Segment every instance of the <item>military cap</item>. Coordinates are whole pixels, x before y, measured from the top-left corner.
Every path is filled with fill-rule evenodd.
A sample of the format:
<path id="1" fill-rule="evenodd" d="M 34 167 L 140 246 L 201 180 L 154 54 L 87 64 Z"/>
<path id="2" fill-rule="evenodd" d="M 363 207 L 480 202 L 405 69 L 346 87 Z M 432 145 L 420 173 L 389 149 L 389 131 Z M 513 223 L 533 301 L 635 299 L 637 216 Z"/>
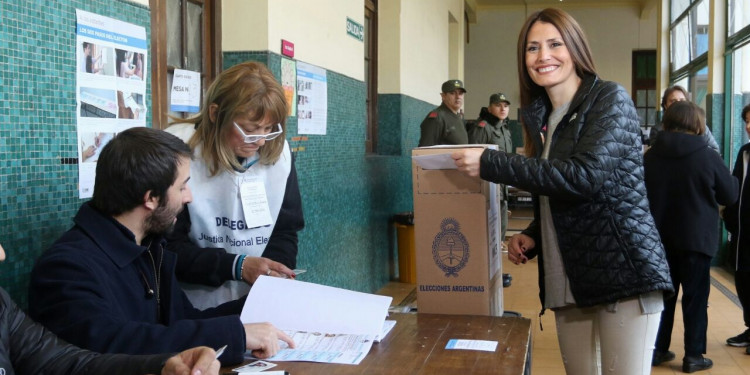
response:
<path id="1" fill-rule="evenodd" d="M 495 93 L 490 96 L 489 102 L 490 106 L 492 104 L 503 102 L 507 103 L 508 105 L 512 104 L 510 102 L 503 93 Z"/>
<path id="2" fill-rule="evenodd" d="M 453 79 L 454 80 L 449 80 L 443 83 L 441 87 L 443 93 L 449 93 L 454 91 L 458 89 L 462 90 L 465 94 L 466 90 L 467 89 L 465 89 L 462 81 L 461 80 Z"/>

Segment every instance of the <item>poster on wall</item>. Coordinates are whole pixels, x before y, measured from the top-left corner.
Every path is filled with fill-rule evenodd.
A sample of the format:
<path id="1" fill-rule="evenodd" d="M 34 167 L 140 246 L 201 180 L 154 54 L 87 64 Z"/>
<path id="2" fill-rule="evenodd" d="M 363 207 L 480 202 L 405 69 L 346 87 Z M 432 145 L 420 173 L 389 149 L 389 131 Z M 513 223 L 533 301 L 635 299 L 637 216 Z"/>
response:
<path id="1" fill-rule="evenodd" d="M 103 147 L 119 132 L 135 126 L 145 126 L 147 107 L 145 102 L 146 92 L 147 42 L 145 28 L 126 22 L 77 9 L 76 42 L 75 46 L 77 62 L 76 77 L 76 106 L 78 158 L 79 162 L 79 198 L 88 198 L 92 197 L 95 175 L 96 163 Z"/>
<path id="2" fill-rule="evenodd" d="M 326 70 L 321 68 L 300 62 L 297 62 L 297 102 L 298 134 L 312 134 L 325 135 L 327 128 L 327 87 Z"/>
<path id="3" fill-rule="evenodd" d="M 296 83 L 297 79 L 296 72 L 296 64 L 294 60 L 283 58 L 281 60 L 281 84 L 284 90 L 289 109 L 288 116 L 296 116 Z"/>

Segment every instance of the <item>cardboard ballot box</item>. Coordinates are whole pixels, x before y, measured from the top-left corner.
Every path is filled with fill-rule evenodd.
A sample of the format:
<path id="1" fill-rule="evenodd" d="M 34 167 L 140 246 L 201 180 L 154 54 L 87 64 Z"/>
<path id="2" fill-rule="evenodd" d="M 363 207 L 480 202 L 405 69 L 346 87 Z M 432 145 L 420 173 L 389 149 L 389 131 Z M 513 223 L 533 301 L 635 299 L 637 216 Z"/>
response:
<path id="1" fill-rule="evenodd" d="M 457 170 L 451 160 L 445 160 L 446 156 L 464 147 L 492 148 L 492 145 L 467 145 L 463 146 L 418 148 L 412 151 L 417 289 L 417 305 L 419 313 L 463 314 L 501 316 L 503 311 L 500 234 L 499 199 L 497 185 L 477 178 L 469 177 Z"/>

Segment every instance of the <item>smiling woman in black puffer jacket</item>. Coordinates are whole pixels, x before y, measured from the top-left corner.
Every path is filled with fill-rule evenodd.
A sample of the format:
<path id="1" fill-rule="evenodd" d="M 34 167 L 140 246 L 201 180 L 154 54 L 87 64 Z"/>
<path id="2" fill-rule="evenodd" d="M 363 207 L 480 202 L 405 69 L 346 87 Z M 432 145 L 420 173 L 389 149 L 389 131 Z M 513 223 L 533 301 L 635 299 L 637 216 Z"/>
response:
<path id="1" fill-rule="evenodd" d="M 598 373 L 601 367 L 618 374 L 650 374 L 651 357 L 664 295 L 673 292 L 663 248 L 649 209 L 644 182 L 642 149 L 638 117 L 630 97 L 622 87 L 597 77 L 586 38 L 577 22 L 564 11 L 550 8 L 531 14 L 519 35 L 518 60 L 522 115 L 528 157 L 489 150 L 467 149 L 452 154 L 460 171 L 493 182 L 512 185 L 535 194 L 535 218 L 528 228 L 510 239 L 508 257 L 517 265 L 538 254 L 542 307 L 554 310 L 559 342 L 567 374 Z"/>

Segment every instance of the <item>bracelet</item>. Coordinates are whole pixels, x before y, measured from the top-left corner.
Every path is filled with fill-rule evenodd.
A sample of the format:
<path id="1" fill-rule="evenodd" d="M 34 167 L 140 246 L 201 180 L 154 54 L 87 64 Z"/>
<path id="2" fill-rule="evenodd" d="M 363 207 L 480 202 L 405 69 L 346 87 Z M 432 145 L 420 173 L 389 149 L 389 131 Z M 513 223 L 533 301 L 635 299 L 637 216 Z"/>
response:
<path id="1" fill-rule="evenodd" d="M 244 267 L 244 260 L 247 256 L 243 254 L 238 256 L 238 260 L 235 269 L 235 276 L 236 280 L 243 280 L 242 274 Z"/>

